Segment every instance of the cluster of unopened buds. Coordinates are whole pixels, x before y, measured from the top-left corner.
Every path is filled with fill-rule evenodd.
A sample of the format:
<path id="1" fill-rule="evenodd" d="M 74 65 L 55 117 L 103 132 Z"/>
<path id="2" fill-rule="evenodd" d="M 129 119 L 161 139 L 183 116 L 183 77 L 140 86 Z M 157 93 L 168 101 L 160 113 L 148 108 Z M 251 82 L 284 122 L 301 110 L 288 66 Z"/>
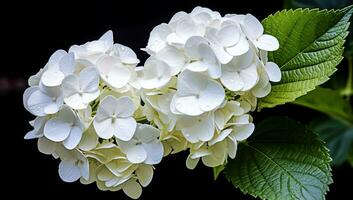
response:
<path id="1" fill-rule="evenodd" d="M 168 24 L 164 23 L 157 26 L 151 32 L 147 47 L 144 49 L 150 56 L 142 66 L 136 66 L 140 63 L 134 52 L 128 47 L 113 42 L 113 35 L 110 30 L 98 40 L 72 46 L 69 51 L 59 50 L 52 55 L 43 69 L 29 79 L 29 88 L 23 93 L 24 108 L 37 117 L 29 123 L 35 128 L 25 135 L 25 139 L 38 138 L 38 148 L 40 152 L 60 159 L 59 174 L 64 182 L 73 182 L 79 180 L 84 184 L 96 182 L 98 189 L 116 191 L 122 189 L 130 198 L 138 198 L 142 192 L 142 187 L 146 187 L 152 179 L 154 167 L 165 156 L 183 151 L 190 151 L 186 161 L 187 168 L 194 169 L 200 160 L 208 167 L 224 165 L 228 158 L 236 158 L 237 143 L 246 140 L 253 132 L 255 127 L 250 114 L 256 107 L 258 98 L 265 97 L 271 90 L 271 82 L 278 82 L 281 78 L 280 68 L 274 63 L 267 61 L 267 52 L 280 48 L 277 39 L 270 35 L 264 34 L 264 30 L 260 22 L 250 14 L 242 15 L 228 14 L 223 17 L 218 13 L 206 8 L 196 7 L 191 13 L 179 12 L 174 15 Z"/>

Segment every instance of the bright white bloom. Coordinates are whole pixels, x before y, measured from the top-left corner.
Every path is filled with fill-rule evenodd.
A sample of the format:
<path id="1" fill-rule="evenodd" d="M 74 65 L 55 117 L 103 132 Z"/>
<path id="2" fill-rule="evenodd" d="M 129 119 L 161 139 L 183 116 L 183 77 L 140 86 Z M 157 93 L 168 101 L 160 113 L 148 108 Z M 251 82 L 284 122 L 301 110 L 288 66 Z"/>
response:
<path id="1" fill-rule="evenodd" d="M 119 58 L 120 57 L 112 56 L 102 56 L 97 62 L 97 67 L 100 73 L 100 75 L 103 81 L 109 86 L 113 89 L 119 90 L 123 90 L 124 88 L 128 86 L 128 84 L 134 81 L 137 75 L 133 66 L 123 64 Z"/>
<path id="2" fill-rule="evenodd" d="M 244 17 L 243 21 L 242 26 L 247 37 L 256 47 L 262 50 L 269 51 L 274 51 L 278 49 L 279 48 L 279 44 L 278 40 L 274 37 L 270 35 L 266 34 L 264 34 L 264 29 L 260 21 L 252 15 L 248 14 Z"/>
<path id="3" fill-rule="evenodd" d="M 74 149 L 79 143 L 81 139 L 83 131 L 83 127 L 82 124 L 77 116 L 72 109 L 67 106 L 64 105 L 58 113 L 45 124 L 44 131 L 44 136 L 50 140 L 54 141 L 55 142 L 63 142 L 63 145 L 68 149 Z"/>
<path id="4" fill-rule="evenodd" d="M 217 82 L 200 73 L 193 72 L 188 70 L 186 70 L 180 74 L 178 78 L 177 89 L 177 93 L 175 94 L 171 104 L 171 109 L 173 113 L 178 114 L 183 114 L 191 116 L 195 116 L 200 115 L 206 112 L 214 109 L 221 105 L 225 97 L 225 93 L 223 87 Z"/>
<path id="5" fill-rule="evenodd" d="M 220 77 L 221 75 L 221 65 L 217 59 L 216 55 L 215 54 L 209 45 L 208 41 L 202 37 L 198 36 L 194 36 L 190 38 L 186 41 L 185 48 L 185 52 L 187 56 L 191 61 L 189 65 L 188 63 L 185 67 L 191 71 L 198 72 L 202 72 L 207 71 L 210 77 L 216 79 Z"/>
<path id="6" fill-rule="evenodd" d="M 165 86 L 171 79 L 172 75 L 170 66 L 164 62 L 160 60 L 158 60 L 152 57 L 150 57 L 150 58 L 146 60 L 144 67 L 142 71 L 142 76 L 140 80 L 140 84 L 142 88 L 149 89 L 159 88 Z"/>
<path id="7" fill-rule="evenodd" d="M 133 138 L 129 141 L 118 141 L 118 143 L 122 151 L 122 152 L 126 154 L 128 160 L 132 163 L 158 164 L 161 160 L 163 156 L 163 146 L 158 139 L 160 135 L 160 131 L 152 126 L 144 124 L 138 124 L 136 131 Z"/>
<path id="8" fill-rule="evenodd" d="M 25 108 L 31 113 L 36 116 L 44 116 L 50 114 L 54 114 L 59 111 L 59 110 L 63 104 L 63 98 L 61 90 L 61 88 L 57 87 L 48 88 L 43 86 L 34 86 L 25 90 L 23 97 L 23 103 Z"/>
<path id="9" fill-rule="evenodd" d="M 112 31 L 108 31 L 100 39 L 80 45 L 73 45 L 68 52 L 59 49 L 52 55 L 46 65 L 28 80 L 29 87 L 23 94 L 24 108 L 37 117 L 29 124 L 34 128 L 25 135 L 25 139 L 37 139 L 38 150 L 42 153 L 60 159 L 59 176 L 66 182 L 73 182 L 79 179 L 82 184 L 89 184 L 95 182 L 100 190 L 116 191 L 121 190 L 131 198 L 136 199 L 141 196 L 143 187 L 149 185 L 153 176 L 154 165 L 160 163 L 163 157 L 187 150 L 190 152 L 186 162 L 187 168 L 194 169 L 200 161 L 208 167 L 215 167 L 226 164 L 227 159 L 235 159 L 238 143 L 247 139 L 255 130 L 250 112 L 256 110 L 258 98 L 266 97 L 271 92 L 271 82 L 280 82 L 281 72 L 278 65 L 267 60 L 267 52 L 279 49 L 279 43 L 275 37 L 265 34 L 261 24 L 252 14 L 242 15 L 228 14 L 223 17 L 217 12 L 201 7 L 196 7 L 190 13 L 182 12 L 176 13 L 169 22 L 158 25 L 151 31 L 147 46 L 144 50 L 150 55 L 143 66 L 138 66 L 139 60 L 132 49 L 121 44 L 114 43 Z"/>
<path id="10" fill-rule="evenodd" d="M 89 61 L 92 63 L 96 63 L 97 60 L 102 56 L 107 53 L 112 49 L 114 41 L 113 40 L 113 35 L 112 31 L 107 31 L 99 40 L 88 42 L 82 45 L 74 45 L 70 48 L 69 52 L 71 53 L 71 52 L 75 54 L 75 56 L 79 59 L 84 59 Z"/>
<path id="11" fill-rule="evenodd" d="M 59 165 L 59 175 L 62 180 L 66 182 L 73 182 L 77 181 L 80 177 L 82 177 L 87 180 L 89 179 L 89 165 L 88 160 L 80 151 L 76 150 L 71 150 L 73 151 L 68 151 L 68 152 L 61 156 L 61 161 Z"/>
<path id="12" fill-rule="evenodd" d="M 177 125 L 177 129 L 181 130 L 184 136 L 189 142 L 194 143 L 201 141 L 205 142 L 211 140 L 214 134 L 215 128 L 214 117 L 212 113 L 207 115 L 207 113 L 196 117 L 192 116 L 183 116 L 179 118 L 178 117 Z"/>
<path id="13" fill-rule="evenodd" d="M 31 132 L 30 130 L 25 136 L 24 139 L 32 139 L 39 138 L 43 136 L 43 132 L 45 124 L 48 120 L 48 117 L 46 116 L 42 117 L 37 117 L 33 120 L 30 123 L 30 125 L 34 128 Z"/>
<path id="14" fill-rule="evenodd" d="M 136 127 L 136 120 L 132 117 L 135 111 L 135 106 L 131 98 L 127 97 L 121 97 L 117 99 L 113 96 L 109 95 L 102 100 L 98 108 L 96 116 L 94 120 L 94 127 L 99 137 L 106 139 L 108 139 L 114 136 L 121 140 L 125 141 L 129 141 L 133 137 Z"/>
<path id="15" fill-rule="evenodd" d="M 95 100 L 99 95 L 99 74 L 96 68 L 92 67 L 87 67 L 82 70 L 78 75 L 70 75 L 66 77 L 63 81 L 63 90 L 64 100 L 67 105 L 74 109 L 85 109 L 91 101 Z"/>
<path id="16" fill-rule="evenodd" d="M 255 53 L 250 49 L 244 55 L 234 57 L 228 64 L 222 66 L 222 75 L 220 79 L 223 85 L 228 89 L 232 91 L 247 91 L 254 87 L 258 81 L 259 77 L 257 70 L 259 64 L 255 57 Z"/>
<path id="17" fill-rule="evenodd" d="M 63 79 L 68 75 L 74 73 L 75 67 L 75 61 L 74 54 L 72 53 L 66 53 L 66 51 L 62 50 L 58 50 L 51 56 L 46 66 L 44 71 L 41 75 L 40 82 L 44 85 L 48 87 L 53 87 L 62 85 L 61 84 Z"/>
<path id="18" fill-rule="evenodd" d="M 211 47 L 212 47 L 217 57 L 222 64 L 226 64 L 231 61 L 232 57 L 241 55 L 248 51 L 249 45 L 244 35 L 241 31 L 239 25 L 232 23 L 227 23 L 227 21 L 222 24 L 220 30 L 214 29 L 210 29 L 206 35 L 206 38 L 210 40 Z"/>

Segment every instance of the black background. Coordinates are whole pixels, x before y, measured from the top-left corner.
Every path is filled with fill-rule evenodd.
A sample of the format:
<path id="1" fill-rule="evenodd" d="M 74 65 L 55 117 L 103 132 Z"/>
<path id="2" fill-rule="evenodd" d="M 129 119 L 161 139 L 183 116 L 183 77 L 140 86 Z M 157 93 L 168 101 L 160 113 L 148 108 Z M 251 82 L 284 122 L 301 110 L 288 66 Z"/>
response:
<path id="1" fill-rule="evenodd" d="M 252 13 L 261 20 L 270 14 L 282 9 L 283 5 L 282 1 L 266 0 L 241 0 L 188 1 L 184 0 L 146 1 L 121 0 L 109 1 L 59 1 L 42 2 L 30 1 L 23 2 L 15 1 L 6 5 L 1 5 L 1 17 L 2 47 L 0 84 L 2 129 L 0 138 L 1 160 L 1 182 L 6 185 L 1 190 L 1 195 L 5 192 L 13 196 L 24 195 L 41 199 L 48 198 L 70 198 L 74 197 L 128 199 L 123 192 L 101 192 L 93 184 L 88 186 L 77 183 L 68 184 L 61 181 L 57 173 L 58 161 L 49 156 L 40 154 L 37 150 L 36 141 L 24 141 L 23 136 L 31 128 L 27 122 L 34 117 L 25 111 L 22 104 L 22 94 L 27 84 L 27 78 L 43 67 L 52 53 L 58 49 L 67 49 L 74 44 L 81 44 L 87 41 L 98 39 L 106 30 L 114 30 L 115 42 L 129 46 L 136 52 L 142 64 L 147 57 L 146 53 L 138 50 L 146 46 L 149 34 L 153 27 L 163 22 L 168 22 L 174 13 L 181 10 L 189 12 L 197 5 L 205 6 L 217 11 L 223 15 L 227 13 Z M 156 166 L 155 174 L 152 183 L 144 189 L 141 199 L 198 199 L 216 196 L 220 199 L 254 199 L 249 196 L 244 196 L 221 176 L 217 181 L 213 181 L 212 169 L 200 165 L 193 171 L 186 169 L 185 165 L 186 153 L 181 153 L 164 159 L 162 163 Z M 353 180 L 351 168 L 346 164 L 333 170 L 335 183 L 330 186 L 331 190 L 328 194 L 328 199 L 334 199 L 344 196 L 349 199 L 351 184 Z M 255 122 L 269 115 L 285 115 L 305 122 L 315 116 L 315 111 L 305 110 L 297 113 L 297 107 L 287 105 L 255 114 Z"/>

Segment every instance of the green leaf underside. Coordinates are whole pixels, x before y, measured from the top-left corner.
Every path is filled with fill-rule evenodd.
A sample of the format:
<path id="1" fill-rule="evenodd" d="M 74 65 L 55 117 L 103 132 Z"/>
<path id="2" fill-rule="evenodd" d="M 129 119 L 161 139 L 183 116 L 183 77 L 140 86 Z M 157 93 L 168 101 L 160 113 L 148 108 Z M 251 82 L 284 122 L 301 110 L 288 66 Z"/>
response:
<path id="1" fill-rule="evenodd" d="M 302 125 L 290 119 L 278 117 L 273 117 L 265 120 L 258 124 L 252 137 L 245 143 L 239 144 L 236 158 L 227 164 L 225 170 L 226 177 L 238 188 L 243 192 L 262 199 L 286 200 L 291 199 L 324 199 L 324 195 L 328 190 L 328 184 L 332 183 L 329 163 L 331 160 L 327 149 L 314 133 L 308 130 Z"/>
<path id="2" fill-rule="evenodd" d="M 285 10 L 269 16 L 262 23 L 266 33 L 275 36 L 279 41 L 280 47 L 277 51 L 269 53 L 269 60 L 275 62 L 280 66 L 282 73 L 282 80 L 278 83 L 273 84 L 271 92 L 267 97 L 260 99 L 259 104 L 259 109 L 266 107 L 271 107 L 293 101 L 297 98 L 312 90 L 317 86 L 327 81 L 332 74 L 336 71 L 336 67 L 342 59 L 343 47 L 346 37 L 348 33 L 349 21 L 353 11 L 353 6 L 350 6 L 340 10 L 297 9 L 295 10 Z"/>
<path id="3" fill-rule="evenodd" d="M 351 105 L 346 100 L 342 98 L 338 92 L 327 88 L 318 87 L 314 90 L 308 93 L 307 95 L 300 97 L 292 103 L 303 106 L 322 112 L 343 122 L 353 127 L 353 114 Z"/>
<path id="4" fill-rule="evenodd" d="M 350 149 L 353 149 L 353 127 L 349 126 L 338 121 L 332 118 L 327 117 L 326 119 L 318 119 L 314 120 L 311 124 L 312 129 L 320 136 L 320 138 L 326 142 L 326 145 L 330 151 L 330 154 L 333 160 L 332 160 L 331 164 L 337 166 L 343 164 L 349 157 L 349 153 Z"/>

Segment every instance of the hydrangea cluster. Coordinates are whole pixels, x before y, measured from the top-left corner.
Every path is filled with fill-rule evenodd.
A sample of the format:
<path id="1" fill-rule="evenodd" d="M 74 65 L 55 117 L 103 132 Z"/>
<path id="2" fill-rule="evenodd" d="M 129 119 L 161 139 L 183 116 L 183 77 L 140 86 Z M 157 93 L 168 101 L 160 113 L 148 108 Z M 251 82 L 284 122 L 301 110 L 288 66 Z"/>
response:
<path id="1" fill-rule="evenodd" d="M 38 148 L 40 152 L 60 159 L 59 176 L 66 182 L 73 182 L 79 180 L 84 184 L 96 182 L 98 189 L 116 191 L 122 189 L 130 198 L 138 198 L 142 192 L 142 187 L 146 187 L 152 180 L 154 165 L 160 163 L 164 156 L 188 150 L 189 154 L 186 160 L 186 166 L 190 169 L 194 169 L 200 160 L 208 167 L 216 167 L 226 163 L 228 157 L 235 158 L 238 142 L 245 141 L 255 129 L 250 113 L 256 108 L 257 99 L 265 96 L 271 91 L 271 83 L 281 80 L 281 72 L 276 64 L 267 60 L 267 52 L 279 49 L 279 44 L 275 37 L 265 34 L 262 25 L 254 16 L 229 14 L 223 17 L 218 13 L 206 8 L 196 7 L 191 13 L 179 12 L 174 15 L 168 24 L 164 23 L 157 26 L 151 32 L 147 47 L 144 49 L 150 56 L 142 66 L 137 66 L 139 62 L 134 52 L 128 47 L 113 42 L 113 35 L 110 30 L 98 40 L 72 46 L 69 51 L 59 50 L 52 55 L 43 69 L 29 79 L 29 88 L 24 92 L 23 99 L 24 107 L 37 118 L 30 122 L 34 129 L 26 134 L 25 139 L 38 139 Z"/>

